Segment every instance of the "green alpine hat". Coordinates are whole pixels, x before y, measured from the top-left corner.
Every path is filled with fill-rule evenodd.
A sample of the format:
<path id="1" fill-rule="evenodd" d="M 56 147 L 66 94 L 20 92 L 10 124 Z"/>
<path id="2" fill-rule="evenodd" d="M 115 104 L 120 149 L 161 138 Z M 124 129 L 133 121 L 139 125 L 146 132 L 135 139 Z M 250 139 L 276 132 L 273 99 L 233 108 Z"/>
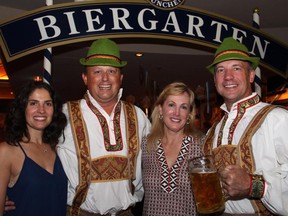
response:
<path id="1" fill-rule="evenodd" d="M 87 56 L 86 58 L 81 58 L 80 61 L 81 64 L 87 66 L 111 66 L 121 68 L 125 66 L 126 66 L 127 62 L 120 59 L 120 52 L 118 47 L 116 43 L 113 41 L 109 39 L 99 39 L 95 41 L 94 41 L 90 47 L 88 51 Z"/>
<path id="2" fill-rule="evenodd" d="M 226 37 L 220 46 L 219 46 L 214 55 L 214 59 L 212 64 L 210 64 L 207 68 L 213 75 L 214 73 L 214 69 L 215 65 L 221 62 L 229 60 L 240 60 L 247 61 L 251 63 L 252 63 L 253 69 L 256 69 L 259 63 L 260 59 L 261 58 L 255 57 L 250 57 L 249 52 L 246 46 L 231 37 L 227 38 Z"/>

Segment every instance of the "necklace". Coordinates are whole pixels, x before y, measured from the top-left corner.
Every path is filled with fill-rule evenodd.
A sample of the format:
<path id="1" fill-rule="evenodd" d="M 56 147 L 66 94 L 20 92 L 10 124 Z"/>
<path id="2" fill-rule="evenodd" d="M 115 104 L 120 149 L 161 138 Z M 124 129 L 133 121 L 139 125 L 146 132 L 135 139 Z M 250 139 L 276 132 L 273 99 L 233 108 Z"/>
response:
<path id="1" fill-rule="evenodd" d="M 39 144 L 43 146 L 43 152 L 46 153 L 47 153 L 48 150 L 45 146 L 45 144 Z"/>
<path id="2" fill-rule="evenodd" d="M 40 143 L 30 142 L 30 143 L 40 146 L 41 150 L 45 153 L 49 152 L 48 151 L 47 145 L 42 143 Z"/>

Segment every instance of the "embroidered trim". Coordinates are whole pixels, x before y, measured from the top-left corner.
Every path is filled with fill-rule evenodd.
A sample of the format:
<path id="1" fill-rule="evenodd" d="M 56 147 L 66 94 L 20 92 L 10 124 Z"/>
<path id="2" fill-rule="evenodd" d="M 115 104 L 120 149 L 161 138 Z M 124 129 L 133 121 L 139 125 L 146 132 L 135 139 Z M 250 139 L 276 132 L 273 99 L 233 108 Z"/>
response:
<path id="1" fill-rule="evenodd" d="M 217 143 L 217 147 L 220 146 L 221 146 L 223 134 L 224 127 L 226 123 L 228 118 L 228 114 L 226 112 L 225 115 L 224 115 L 222 123 L 218 134 Z"/>
<path id="2" fill-rule="evenodd" d="M 76 192 L 72 204 L 70 211 L 71 216 L 77 216 L 80 212 L 80 206 L 85 200 L 90 182 L 94 182 L 100 179 L 100 181 L 107 181 L 120 180 L 115 178 L 125 179 L 126 181 L 128 178 L 131 183 L 135 178 L 137 156 L 139 153 L 139 147 L 138 132 L 137 117 L 135 109 L 133 105 L 124 102 L 125 120 L 129 119 L 129 126 L 126 131 L 128 144 L 128 157 L 123 157 L 119 156 L 103 157 L 90 163 L 91 160 L 89 143 L 87 139 L 88 135 L 85 123 L 81 112 L 80 101 L 70 101 L 72 102 L 67 102 L 75 144 L 78 159 L 79 171 L 79 184 L 76 188 Z M 128 166 L 131 171 L 128 171 Z M 133 193 L 132 189 L 130 193 Z"/>
<path id="3" fill-rule="evenodd" d="M 256 96 L 248 99 L 248 100 L 241 102 L 237 105 L 237 110 L 238 112 L 236 117 L 233 121 L 229 129 L 228 139 L 228 143 L 227 144 L 231 145 L 236 127 L 242 118 L 246 111 L 246 109 L 260 102 L 260 98 L 258 95 L 254 95 Z M 217 141 L 217 146 L 220 146 L 222 141 L 223 135 L 223 129 L 225 125 L 228 118 L 228 114 L 226 113 L 222 122 L 218 136 Z"/>
<path id="4" fill-rule="evenodd" d="M 73 133 L 74 139 L 76 143 L 75 147 L 77 152 L 78 163 L 81 164 L 81 169 L 79 169 L 79 183 L 76 189 L 75 194 L 70 211 L 70 216 L 76 216 L 80 214 L 80 208 L 81 204 L 85 201 L 90 183 L 90 172 L 91 168 L 90 159 L 91 161 L 90 154 L 90 150 L 89 143 L 87 139 L 88 135 L 87 130 L 83 121 L 83 117 L 81 112 L 79 108 L 80 106 L 80 101 L 71 101 L 67 103 L 67 104 L 70 117 L 71 121 L 71 126 Z"/>
<path id="5" fill-rule="evenodd" d="M 128 149 L 128 165 L 129 183 L 131 194 L 134 195 L 135 189 L 133 182 L 136 178 L 136 169 L 137 159 L 139 151 L 139 145 L 138 130 L 138 126 L 137 121 L 138 123 L 136 111 L 134 105 L 123 101 L 124 105 L 124 111 L 126 118 L 126 133 Z"/>
<path id="6" fill-rule="evenodd" d="M 237 146 L 230 145 L 226 145 L 220 146 L 212 150 L 213 146 L 213 138 L 215 131 L 216 125 L 213 125 L 212 129 L 207 136 L 208 136 L 205 141 L 204 147 L 204 151 L 206 154 L 212 151 L 215 156 L 216 154 L 215 161 L 216 164 L 218 159 L 222 163 L 225 161 L 228 164 L 222 164 L 222 165 L 233 164 L 238 164 L 242 167 L 248 171 L 246 172 L 253 173 L 255 170 L 255 165 L 253 159 L 251 141 L 252 137 L 261 125 L 266 116 L 271 109 L 275 108 L 275 106 L 271 105 L 270 106 L 266 106 L 259 111 L 250 122 L 243 133 L 239 142 Z M 263 215 L 272 215 L 266 208 L 260 200 L 250 200 L 256 213 Z M 228 159 L 222 159 L 228 156 Z M 221 166 L 221 164 L 218 163 L 218 166 Z M 238 150 L 233 150 L 233 148 Z"/>
<path id="7" fill-rule="evenodd" d="M 121 135 L 120 123 L 121 103 L 119 102 L 116 106 L 115 108 L 113 121 L 114 131 L 116 142 L 116 144 L 112 144 L 110 143 L 110 139 L 109 130 L 107 122 L 105 118 L 95 106 L 93 105 L 88 96 L 87 93 L 84 95 L 84 99 L 85 99 L 88 106 L 97 117 L 101 126 L 104 139 L 104 144 L 107 151 L 121 151 L 123 148 L 123 143 Z"/>
<path id="8" fill-rule="evenodd" d="M 160 140 L 158 141 L 157 154 L 158 161 L 160 162 L 161 172 L 161 182 L 160 180 L 161 187 L 166 193 L 170 193 L 177 189 L 179 185 L 179 173 L 182 165 L 189 150 L 189 145 L 193 139 L 189 136 L 187 136 L 183 138 L 181 148 L 179 153 L 177 159 L 171 169 L 168 168 L 168 165 L 165 156 L 164 150 Z"/>

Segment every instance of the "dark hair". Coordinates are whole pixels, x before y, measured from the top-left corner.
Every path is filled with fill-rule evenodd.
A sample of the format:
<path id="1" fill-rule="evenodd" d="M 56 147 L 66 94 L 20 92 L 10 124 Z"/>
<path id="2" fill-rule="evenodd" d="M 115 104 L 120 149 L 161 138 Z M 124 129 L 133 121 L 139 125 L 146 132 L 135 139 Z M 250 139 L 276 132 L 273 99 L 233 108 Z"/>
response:
<path id="1" fill-rule="evenodd" d="M 12 145 L 16 145 L 18 141 L 22 141 L 23 136 L 27 137 L 29 142 L 30 138 L 27 127 L 26 122 L 25 111 L 27 107 L 28 101 L 29 96 L 37 89 L 43 89 L 47 90 L 49 94 L 52 99 L 54 111 L 51 123 L 45 128 L 43 134 L 42 138 L 43 142 L 50 144 L 54 148 L 58 144 L 60 136 L 63 134 L 64 139 L 64 129 L 67 124 L 67 120 L 65 115 L 62 111 L 62 102 L 58 96 L 55 93 L 52 87 L 48 84 L 44 82 L 36 82 L 32 81 L 22 87 L 20 92 L 17 96 L 13 101 L 9 110 L 6 116 L 4 130 L 4 138 L 7 143 Z"/>

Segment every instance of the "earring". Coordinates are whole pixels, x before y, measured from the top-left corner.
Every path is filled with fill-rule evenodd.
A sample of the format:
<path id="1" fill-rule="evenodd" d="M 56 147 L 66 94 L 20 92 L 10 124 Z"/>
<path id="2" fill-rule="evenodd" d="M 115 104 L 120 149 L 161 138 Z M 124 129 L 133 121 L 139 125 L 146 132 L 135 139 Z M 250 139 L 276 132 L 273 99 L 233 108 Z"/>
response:
<path id="1" fill-rule="evenodd" d="M 191 121 L 189 117 L 186 122 L 187 125 L 189 125 Z"/>
<path id="2" fill-rule="evenodd" d="M 159 114 L 159 119 L 162 120 L 163 118 L 163 114 Z"/>

